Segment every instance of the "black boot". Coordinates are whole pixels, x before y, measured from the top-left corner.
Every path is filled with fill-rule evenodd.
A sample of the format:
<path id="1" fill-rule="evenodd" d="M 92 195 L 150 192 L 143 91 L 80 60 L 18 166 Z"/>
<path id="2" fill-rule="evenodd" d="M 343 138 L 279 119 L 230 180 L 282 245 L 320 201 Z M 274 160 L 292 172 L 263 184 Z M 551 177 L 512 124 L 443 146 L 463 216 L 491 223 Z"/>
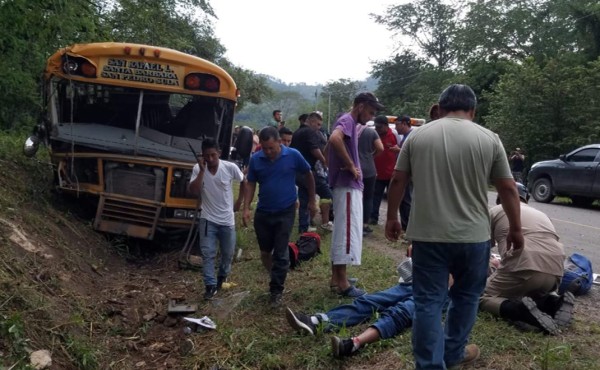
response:
<path id="1" fill-rule="evenodd" d="M 554 294 L 547 294 L 539 298 L 534 299 L 537 306 L 541 311 L 553 317 L 554 317 L 561 306 L 563 300 L 562 296 Z"/>
<path id="2" fill-rule="evenodd" d="M 513 321 L 521 321 L 541 329 L 546 333 L 553 335 L 558 334 L 558 326 L 551 316 L 541 311 L 530 297 L 523 297 L 520 302 L 516 301 L 507 300 L 502 303 L 500 307 L 500 317 Z"/>
<path id="3" fill-rule="evenodd" d="M 212 285 L 208 285 L 205 288 L 204 300 L 209 300 L 213 298 L 216 295 L 217 291 L 218 291 L 216 286 Z"/>

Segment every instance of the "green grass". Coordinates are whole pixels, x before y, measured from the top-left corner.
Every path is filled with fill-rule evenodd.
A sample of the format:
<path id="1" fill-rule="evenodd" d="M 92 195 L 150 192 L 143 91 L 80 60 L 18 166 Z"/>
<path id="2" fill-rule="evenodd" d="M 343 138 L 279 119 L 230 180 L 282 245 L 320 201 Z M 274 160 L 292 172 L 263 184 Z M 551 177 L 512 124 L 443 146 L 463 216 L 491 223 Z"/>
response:
<path id="1" fill-rule="evenodd" d="M 294 332 L 285 321 L 283 309 L 272 310 L 268 305 L 268 278 L 260 263 L 258 250 L 251 230 L 240 230 L 239 241 L 244 243 L 244 261 L 233 266 L 232 280 L 238 284 L 234 291 L 248 291 L 249 295 L 234 310 L 230 317 L 219 322 L 221 328 L 200 338 L 193 338 L 203 343 L 196 348 L 203 347 L 190 358 L 190 363 L 201 368 L 217 365 L 234 369 L 310 369 L 368 367 L 387 369 L 413 369 L 410 329 L 397 337 L 371 345 L 349 359 L 337 360 L 331 356 L 330 335 L 318 330 L 315 336 L 304 336 Z M 472 342 L 478 344 L 482 351 L 482 357 L 478 364 L 479 368 L 510 369 L 600 369 L 595 348 L 600 338 L 597 324 L 576 320 L 574 325 L 561 335 L 552 337 L 534 333 L 525 333 L 487 313 L 480 313 L 472 334 Z M 350 302 L 329 292 L 330 263 L 328 257 L 329 234 L 323 238 L 323 254 L 288 274 L 283 305 L 306 313 L 324 312 L 337 305 Z M 362 266 L 349 268 L 349 275 L 360 277 L 359 285 L 371 292 L 387 288 L 397 281 L 395 269 L 396 261 L 381 251 L 400 247 L 382 240 L 381 231 L 377 230 L 375 239 L 365 238 Z M 369 325 L 365 324 L 350 328 L 343 328 L 338 335 L 345 337 L 358 334 Z M 380 248 L 374 248 L 372 243 L 378 243 Z"/>

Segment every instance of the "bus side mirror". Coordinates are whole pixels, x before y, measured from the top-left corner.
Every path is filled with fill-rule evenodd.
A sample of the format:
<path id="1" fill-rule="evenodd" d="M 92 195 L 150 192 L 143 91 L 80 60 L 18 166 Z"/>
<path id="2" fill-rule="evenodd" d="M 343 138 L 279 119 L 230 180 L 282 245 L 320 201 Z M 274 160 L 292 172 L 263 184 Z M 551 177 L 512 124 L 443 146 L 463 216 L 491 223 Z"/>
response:
<path id="1" fill-rule="evenodd" d="M 26 157 L 30 158 L 36 155 L 39 146 L 40 141 L 37 135 L 32 135 L 27 138 L 24 144 L 23 149 L 23 153 Z"/>

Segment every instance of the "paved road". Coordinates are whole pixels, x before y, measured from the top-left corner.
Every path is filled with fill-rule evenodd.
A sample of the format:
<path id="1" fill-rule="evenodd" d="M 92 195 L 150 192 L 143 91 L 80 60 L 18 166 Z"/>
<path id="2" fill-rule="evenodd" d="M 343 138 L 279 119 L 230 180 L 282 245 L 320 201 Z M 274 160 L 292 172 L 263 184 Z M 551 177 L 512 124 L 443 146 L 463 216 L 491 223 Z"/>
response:
<path id="1" fill-rule="evenodd" d="M 588 208 L 579 208 L 571 205 L 551 203 L 549 204 L 539 203 L 531 198 L 529 205 L 545 213 L 550 217 L 565 248 L 566 254 L 569 255 L 574 252 L 578 252 L 584 254 L 592 261 L 595 273 L 600 272 L 600 207 Z M 387 202 L 383 200 L 380 212 L 380 224 L 385 217 L 387 210 Z M 495 205 L 496 197 L 496 192 L 488 192 L 489 207 Z"/>

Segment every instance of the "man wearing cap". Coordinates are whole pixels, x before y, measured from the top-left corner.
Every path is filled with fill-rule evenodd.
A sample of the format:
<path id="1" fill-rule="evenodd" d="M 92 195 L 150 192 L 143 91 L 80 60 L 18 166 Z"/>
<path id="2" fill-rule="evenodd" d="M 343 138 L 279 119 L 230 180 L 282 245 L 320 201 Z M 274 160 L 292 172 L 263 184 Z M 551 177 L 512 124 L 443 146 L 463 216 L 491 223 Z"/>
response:
<path id="1" fill-rule="evenodd" d="M 346 265 L 360 265 L 362 248 L 362 193 L 363 187 L 358 150 L 358 139 L 357 124 L 363 125 L 372 120 L 378 110 L 384 108 L 372 93 L 367 92 L 358 94 L 354 100 L 352 110 L 339 117 L 336 122 L 328 143 L 329 184 L 333 191 L 334 224 L 331 245 L 332 274 L 330 286 L 337 286 L 338 293 L 343 296 L 356 297 L 363 295 L 364 291 L 351 285 L 346 274 Z"/>
<path id="2" fill-rule="evenodd" d="M 476 318 L 480 297 L 485 288 L 491 244 L 490 239 L 491 231 L 487 197 L 488 183 L 492 181 L 502 198 L 502 205 L 508 220 L 507 249 L 519 250 L 523 248 L 518 195 L 503 146 L 498 135 L 474 123 L 476 97 L 472 89 L 465 85 L 451 85 L 442 92 L 439 99 L 439 109 L 445 113 L 444 118 L 431 122 L 411 133 L 402 147 L 388 193 L 388 211 L 386 227 L 386 238 L 396 241 L 402 232 L 397 210 L 403 197 L 406 185 L 411 178 L 414 184 L 413 205 L 406 236 L 413 244 L 413 288 L 415 307 L 412 344 L 417 369 L 439 369 L 471 364 L 479 358 L 480 350 L 475 344 L 467 344 Z M 451 302 L 445 321 L 445 329 L 442 324 L 442 311 L 444 302 L 449 295 Z M 452 274 L 455 283 L 448 289 L 448 274 Z"/>
<path id="3" fill-rule="evenodd" d="M 519 250 L 509 250 L 506 238 L 509 231 L 509 221 L 501 205 L 502 197 L 498 197 L 496 206 L 490 210 L 492 238 L 497 244 L 499 253 L 502 258 L 499 267 L 488 279 L 484 293 L 480 300 L 480 309 L 512 321 L 522 321 L 539 328 L 550 334 L 557 334 L 558 329 L 570 324 L 575 297 L 569 291 L 562 296 L 552 293 L 556 291 L 563 275 L 565 252 L 553 225 L 546 214 L 527 205 L 529 197 L 526 187 L 520 183 L 516 183 L 521 203 L 520 211 L 524 242 L 524 248 Z"/>

